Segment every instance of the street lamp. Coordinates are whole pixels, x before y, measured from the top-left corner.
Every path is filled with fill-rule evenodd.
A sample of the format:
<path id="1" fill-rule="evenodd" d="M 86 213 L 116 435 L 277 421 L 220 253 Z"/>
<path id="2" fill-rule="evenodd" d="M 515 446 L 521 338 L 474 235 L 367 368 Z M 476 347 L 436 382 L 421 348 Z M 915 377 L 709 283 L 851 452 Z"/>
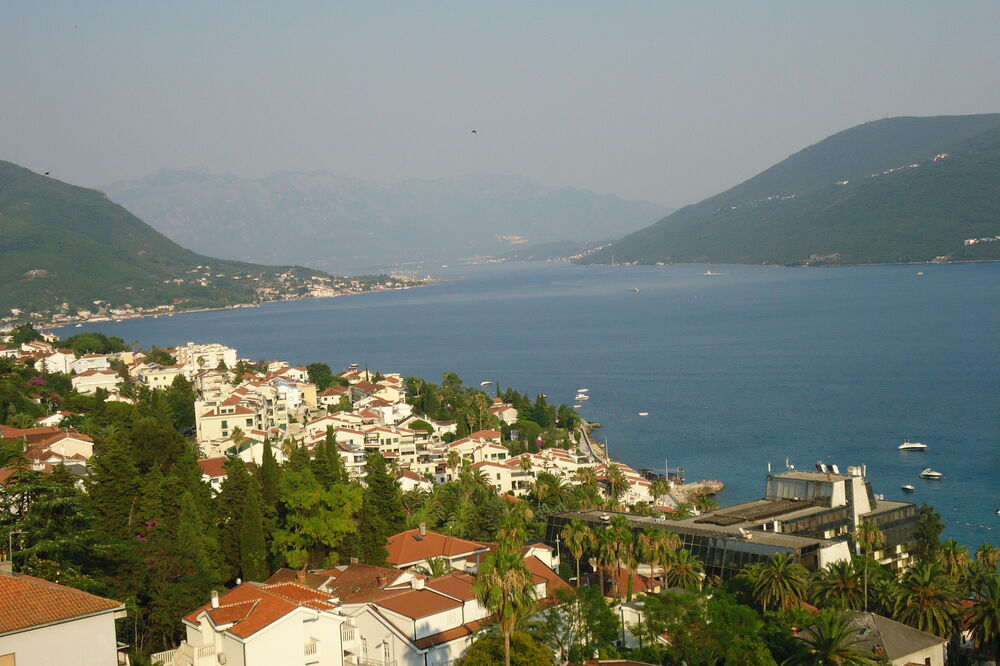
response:
<path id="1" fill-rule="evenodd" d="M 8 533 L 8 558 L 11 562 L 12 572 L 13 570 L 13 536 L 16 534 L 26 534 L 29 532 L 17 530 L 13 530 Z"/>

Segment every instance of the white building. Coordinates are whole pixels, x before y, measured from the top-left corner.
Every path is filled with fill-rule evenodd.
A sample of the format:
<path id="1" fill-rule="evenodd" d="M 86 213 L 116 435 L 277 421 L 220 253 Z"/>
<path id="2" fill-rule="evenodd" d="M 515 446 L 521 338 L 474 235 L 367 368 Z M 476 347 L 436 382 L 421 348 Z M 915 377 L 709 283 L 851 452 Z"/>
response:
<path id="1" fill-rule="evenodd" d="M 72 377 L 71 382 L 73 389 L 80 393 L 89 394 L 94 394 L 99 389 L 103 389 L 109 392 L 116 392 L 123 382 L 122 378 L 113 370 L 89 370 Z"/>
<path id="2" fill-rule="evenodd" d="M 126 654 L 120 653 L 115 631 L 115 620 L 127 616 L 123 603 L 103 598 L 75 589 L 23 574 L 11 575 L 9 562 L 4 562 L 6 573 L 0 572 L 0 666 L 50 666 L 58 664 L 72 664 L 76 666 L 115 666 L 128 663 Z"/>

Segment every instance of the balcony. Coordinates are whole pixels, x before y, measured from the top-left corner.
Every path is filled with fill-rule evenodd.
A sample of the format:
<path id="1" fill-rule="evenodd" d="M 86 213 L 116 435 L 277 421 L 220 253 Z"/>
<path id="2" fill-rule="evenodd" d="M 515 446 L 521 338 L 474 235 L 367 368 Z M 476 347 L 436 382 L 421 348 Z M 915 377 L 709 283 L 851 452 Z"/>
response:
<path id="1" fill-rule="evenodd" d="M 216 659 L 216 649 L 214 645 L 195 647 L 183 641 L 178 647 L 174 649 L 152 654 L 151 659 L 153 664 L 162 663 L 166 666 L 216 666 L 221 660 Z"/>

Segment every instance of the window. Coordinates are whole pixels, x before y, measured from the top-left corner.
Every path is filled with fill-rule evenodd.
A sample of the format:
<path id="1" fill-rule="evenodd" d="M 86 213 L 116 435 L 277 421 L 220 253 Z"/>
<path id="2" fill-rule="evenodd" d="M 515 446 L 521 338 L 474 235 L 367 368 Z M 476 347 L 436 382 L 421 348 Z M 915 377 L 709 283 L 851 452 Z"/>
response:
<path id="1" fill-rule="evenodd" d="M 223 429 L 227 429 L 228 427 L 228 420 L 223 420 L 221 424 L 221 426 Z"/>

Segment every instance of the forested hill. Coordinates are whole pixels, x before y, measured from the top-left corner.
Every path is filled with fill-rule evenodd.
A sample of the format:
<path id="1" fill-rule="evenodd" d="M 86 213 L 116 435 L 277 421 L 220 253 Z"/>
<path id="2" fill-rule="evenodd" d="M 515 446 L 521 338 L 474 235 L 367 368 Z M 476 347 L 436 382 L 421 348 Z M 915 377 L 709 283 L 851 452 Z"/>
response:
<path id="1" fill-rule="evenodd" d="M 253 300 L 260 284 L 275 284 L 280 273 L 293 274 L 303 279 L 321 272 L 297 268 L 271 267 L 213 259 L 182 248 L 109 199 L 100 191 L 78 187 L 38 174 L 10 162 L 0 161 L 0 285 L 0 317 L 10 308 L 45 310 L 67 303 L 73 308 L 93 308 L 93 301 L 100 300 L 114 306 L 128 303 L 135 306 L 175 304 L 181 307 L 217 306 Z"/>
<path id="2" fill-rule="evenodd" d="M 891 118 L 852 127 L 805 149 L 739 185 L 699 203 L 681 209 L 654 224 L 580 260 L 584 263 L 618 263 L 695 262 L 757 264 L 845 264 L 926 261 L 942 256 L 952 259 L 1000 259 L 1000 241 L 964 245 L 964 240 L 1000 235 L 1000 113 L 983 115 Z"/>

